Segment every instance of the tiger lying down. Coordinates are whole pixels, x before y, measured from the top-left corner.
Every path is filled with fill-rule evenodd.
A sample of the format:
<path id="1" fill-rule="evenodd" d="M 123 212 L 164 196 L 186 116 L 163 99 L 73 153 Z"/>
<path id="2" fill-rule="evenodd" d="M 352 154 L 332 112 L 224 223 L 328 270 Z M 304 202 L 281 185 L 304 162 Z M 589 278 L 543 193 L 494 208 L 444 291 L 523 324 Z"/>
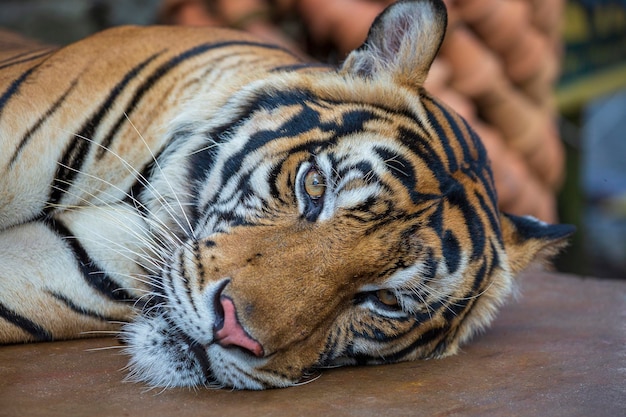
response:
<path id="1" fill-rule="evenodd" d="M 547 259 L 564 246 L 573 228 L 499 213 L 488 159 L 479 139 L 465 121 L 421 88 L 444 36 L 447 15 L 441 0 L 399 1 L 377 17 L 363 46 L 352 52 L 339 68 L 303 63 L 287 51 L 241 33 L 224 30 L 170 27 L 114 28 L 64 48 L 12 51 L 1 58 L 0 113 L 0 343 L 69 339 L 117 331 L 130 358 L 130 379 L 156 386 L 208 386 L 259 389 L 294 385 L 319 368 L 342 365 L 375 364 L 448 356 L 491 322 L 497 309 L 511 292 L 513 277 L 535 259 Z"/>

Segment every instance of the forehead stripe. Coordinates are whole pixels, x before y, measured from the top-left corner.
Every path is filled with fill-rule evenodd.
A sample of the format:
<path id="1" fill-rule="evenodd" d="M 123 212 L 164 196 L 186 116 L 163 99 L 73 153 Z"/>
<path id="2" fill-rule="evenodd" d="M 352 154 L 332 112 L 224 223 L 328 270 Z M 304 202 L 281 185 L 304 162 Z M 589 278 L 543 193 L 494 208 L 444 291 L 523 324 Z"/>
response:
<path id="1" fill-rule="evenodd" d="M 301 109 L 281 125 L 274 129 L 267 129 L 258 131 L 251 135 L 242 149 L 230 157 L 223 165 L 221 178 L 227 180 L 240 171 L 247 156 L 271 142 L 284 138 L 290 138 L 315 129 L 332 133 L 333 137 L 329 139 L 324 137 L 308 142 L 293 140 L 293 145 L 290 149 L 290 153 L 302 151 L 311 151 L 312 147 L 321 145 L 332 146 L 338 138 L 364 129 L 364 124 L 368 121 L 380 117 L 372 111 L 361 108 L 337 112 L 341 117 L 340 121 L 322 122 L 321 112 L 311 107 L 311 103 L 323 107 L 327 104 L 316 99 L 309 92 L 289 92 L 279 95 L 267 95 L 259 98 L 245 108 L 251 114 L 255 111 L 263 109 L 268 110 L 285 106 L 298 105 Z M 219 137 L 223 141 L 229 129 L 233 129 L 239 122 L 223 126 L 224 131 L 210 133 L 212 137 Z M 207 168 L 195 171 L 202 175 L 195 180 L 203 180 L 211 169 L 206 163 L 200 162 L 200 165 Z M 204 212 L 215 201 L 206 201 Z M 211 160 L 212 156 L 203 154 Z"/>
<path id="2" fill-rule="evenodd" d="M 481 193 L 473 192 L 478 201 L 480 205 L 482 210 L 486 215 L 489 221 L 490 227 L 491 225 L 491 230 L 495 232 L 500 230 L 499 220 L 495 212 L 496 208 L 495 196 L 489 191 L 489 196 L 491 200 L 489 205 Z M 502 244 L 502 237 L 500 233 L 495 233 L 499 242 Z"/>
<path id="3" fill-rule="evenodd" d="M 440 184 L 446 184 L 450 179 L 449 172 L 442 159 L 430 143 L 430 139 L 425 137 L 421 134 L 408 126 L 402 126 L 398 128 L 398 134 L 397 138 L 399 142 L 405 146 L 415 155 L 419 158 L 429 167 L 432 174 Z"/>
<path id="4" fill-rule="evenodd" d="M 458 240 L 452 231 L 448 229 L 444 233 L 442 240 L 442 251 L 448 272 L 448 273 L 452 274 L 456 272 L 461 262 L 461 247 Z"/>
<path id="5" fill-rule="evenodd" d="M 398 179 L 407 190 L 411 199 L 414 204 L 418 204 L 426 200 L 432 199 L 437 196 L 430 194 L 423 194 L 418 191 L 418 187 L 416 174 L 416 170 L 412 162 L 405 158 L 401 155 L 380 147 L 374 147 L 373 149 L 379 158 L 383 160 L 388 169 L 389 173 Z M 395 169 L 393 165 L 398 165 Z"/>
<path id="6" fill-rule="evenodd" d="M 429 100 L 425 97 L 424 102 L 428 120 L 429 123 L 435 132 L 435 138 L 443 146 L 445 155 L 448 160 L 448 167 L 444 170 L 447 172 L 455 172 L 460 168 L 452 145 L 450 139 L 461 138 L 463 137 L 460 131 L 450 124 L 450 120 L 445 111 L 439 106 L 435 105 L 433 101 Z M 442 113 L 452 131 L 447 130 L 439 121 L 440 116 Z M 456 145 L 462 145 L 463 141 L 455 140 Z M 429 102 L 431 106 L 426 106 Z"/>
<path id="7" fill-rule="evenodd" d="M 458 115 L 454 114 L 449 111 L 439 103 L 426 96 L 424 99 L 427 108 L 432 106 L 432 110 L 428 111 L 429 119 L 438 134 L 437 136 L 441 139 L 446 146 L 446 152 L 451 160 L 450 170 L 454 172 L 459 168 L 456 157 L 452 151 L 450 142 L 448 140 L 452 138 L 459 139 L 454 141 L 460 148 L 462 152 L 462 157 L 464 162 L 472 162 L 470 165 L 482 167 L 487 164 L 486 153 L 480 139 L 469 125 L 465 119 Z M 437 115 L 442 115 L 445 120 L 450 132 L 443 128 L 437 120 Z M 474 154 L 473 156 L 469 144 L 473 145 L 474 149 Z M 459 121 L 462 124 L 463 130 L 459 124 Z"/>
<path id="8" fill-rule="evenodd" d="M 363 109 L 341 112 L 341 122 L 337 123 L 333 122 L 325 123 L 321 121 L 320 113 L 312 108 L 305 99 L 306 95 L 294 94 L 298 99 L 297 103 L 302 109 L 287 121 L 276 129 L 259 131 L 251 136 L 242 150 L 231 157 L 225 165 L 226 173 L 237 172 L 241 166 L 244 158 L 252 152 L 275 140 L 285 137 L 292 137 L 315 129 L 319 129 L 324 132 L 332 132 L 335 139 L 364 129 L 364 122 L 378 117 L 373 113 Z M 277 99 L 270 96 L 263 104 L 259 103 L 260 108 L 277 108 L 291 104 L 294 97 Z M 308 149 L 312 144 L 294 141 L 293 151 Z M 332 145 L 335 141 L 320 138 L 319 143 L 326 145 Z"/>

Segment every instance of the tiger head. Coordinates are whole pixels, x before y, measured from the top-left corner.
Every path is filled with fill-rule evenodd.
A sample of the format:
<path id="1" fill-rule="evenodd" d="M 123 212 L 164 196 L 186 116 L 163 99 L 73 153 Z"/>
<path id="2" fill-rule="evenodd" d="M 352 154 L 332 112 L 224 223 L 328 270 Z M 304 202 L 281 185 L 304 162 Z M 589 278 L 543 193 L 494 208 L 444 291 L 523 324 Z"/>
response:
<path id="1" fill-rule="evenodd" d="M 197 108 L 178 118 L 171 134 L 185 139 L 162 156 L 161 168 L 153 174 L 153 184 L 169 180 L 171 192 L 152 199 L 151 215 L 175 233 L 177 244 L 165 244 L 167 261 L 155 284 L 156 301 L 124 329 L 134 377 L 158 386 L 211 385 L 253 389 L 290 386 L 322 367 L 355 364 L 374 364 L 446 356 L 491 322 L 496 310 L 512 290 L 512 278 L 534 260 L 553 256 L 564 244 L 572 229 L 499 213 L 488 159 L 480 140 L 464 120 L 424 91 L 422 86 L 444 36 L 447 17 L 442 1 L 399 1 L 388 8 L 374 21 L 365 44 L 350 54 L 340 68 L 328 71 L 279 72 L 234 92 L 217 114 L 205 115 Z M 158 210 L 163 200 L 178 201 L 184 209 Z M 167 170 L 171 166 L 186 168 L 184 176 Z"/>

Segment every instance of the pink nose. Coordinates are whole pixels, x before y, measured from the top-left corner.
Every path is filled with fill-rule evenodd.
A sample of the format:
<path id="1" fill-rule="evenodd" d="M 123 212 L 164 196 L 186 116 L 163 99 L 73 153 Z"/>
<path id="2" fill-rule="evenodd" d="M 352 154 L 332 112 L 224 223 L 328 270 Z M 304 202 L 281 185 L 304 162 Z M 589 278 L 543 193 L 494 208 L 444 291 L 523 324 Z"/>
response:
<path id="1" fill-rule="evenodd" d="M 264 350 L 260 343 L 248 335 L 239 322 L 237 317 L 235 305 L 229 297 L 222 296 L 219 301 L 221 305 L 223 313 L 223 325 L 218 329 L 214 333 L 218 344 L 224 347 L 229 346 L 237 346 L 246 350 L 258 358 L 264 356 Z"/>

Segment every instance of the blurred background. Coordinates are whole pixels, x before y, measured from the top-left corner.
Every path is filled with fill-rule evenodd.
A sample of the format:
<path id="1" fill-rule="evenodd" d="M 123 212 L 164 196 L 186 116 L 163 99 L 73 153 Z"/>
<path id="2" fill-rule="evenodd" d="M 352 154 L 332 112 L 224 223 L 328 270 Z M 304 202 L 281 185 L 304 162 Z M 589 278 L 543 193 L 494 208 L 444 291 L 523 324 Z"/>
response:
<path id="1" fill-rule="evenodd" d="M 455 68 L 467 61 L 454 52 L 454 45 L 466 50 L 472 41 L 486 51 L 497 51 L 492 54 L 472 55 L 479 68 L 505 56 L 497 50 L 508 48 L 497 44 L 502 38 L 496 29 L 486 27 L 485 20 L 474 16 L 480 5 L 494 9 L 503 5 L 528 14 L 530 25 L 519 30 L 525 35 L 535 29 L 549 40 L 550 52 L 545 57 L 534 49 L 528 49 L 520 60 L 530 66 L 534 58 L 545 82 L 529 86 L 528 80 L 519 81 L 524 65 L 513 66 L 511 71 L 503 64 L 507 87 L 531 96 L 540 114 L 548 114 L 554 122 L 554 135 L 547 127 L 546 134 L 558 142 L 557 153 L 563 160 L 563 167 L 556 170 L 557 174 L 541 173 L 536 175 L 538 184 L 555 196 L 556 213 L 551 215 L 550 203 L 528 210 L 540 218 L 576 224 L 578 229 L 571 246 L 557 261 L 557 269 L 564 272 L 610 278 L 626 278 L 626 0 L 555 0 L 558 14 L 546 22 L 550 10 L 537 10 L 552 0 L 448 0 L 451 10 L 449 30 L 442 52 L 442 58 L 432 70 L 446 75 L 430 81 L 433 94 L 451 98 L 449 103 L 478 126 L 490 152 L 492 146 L 497 156 L 497 144 L 489 145 L 491 137 L 503 137 L 508 145 L 522 154 L 531 170 L 535 161 L 550 153 L 553 147 L 531 155 L 507 137 L 507 126 L 524 120 L 517 112 L 499 127 L 496 111 L 486 106 L 484 97 L 477 93 L 471 77 L 459 78 Z M 0 27 L 11 29 L 47 43 L 63 45 L 109 27 L 125 24 L 179 23 L 188 24 L 216 24 L 242 27 L 243 20 L 234 23 L 220 18 L 219 12 L 208 7 L 192 18 L 186 17 L 176 7 L 188 0 L 0 0 Z M 316 19 L 265 15 L 293 47 L 324 61 L 340 61 L 351 46 L 345 35 L 333 44 L 332 36 L 324 33 Z M 357 41 L 366 35 L 355 28 Z M 372 0 L 350 0 L 354 2 L 376 3 Z M 315 4 L 315 0 L 302 0 L 302 4 Z M 520 12 L 507 12 L 509 16 L 520 16 Z M 496 182 L 508 180 L 496 174 Z M 221 0 L 232 5 L 240 0 Z M 512 206 L 512 211 L 526 211 Z M 557 65 L 548 65 L 555 58 Z M 271 3 L 291 3 L 284 0 Z M 320 0 L 320 6 L 328 0 Z M 299 25 L 307 25 L 304 31 Z"/>

